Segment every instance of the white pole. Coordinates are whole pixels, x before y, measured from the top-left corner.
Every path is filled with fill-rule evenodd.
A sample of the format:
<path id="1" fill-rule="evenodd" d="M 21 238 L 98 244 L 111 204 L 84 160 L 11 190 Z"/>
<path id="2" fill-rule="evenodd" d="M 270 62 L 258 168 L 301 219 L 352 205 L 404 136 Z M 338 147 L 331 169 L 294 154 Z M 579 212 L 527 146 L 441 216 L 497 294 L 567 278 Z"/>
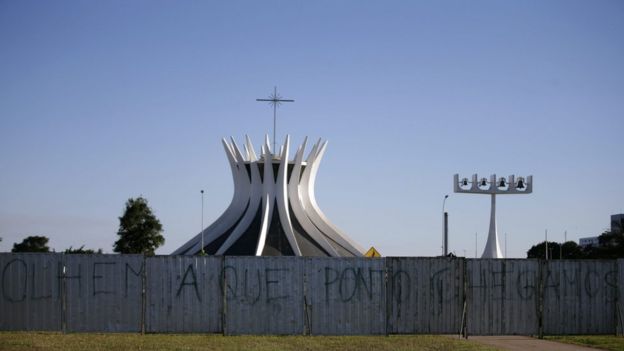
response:
<path id="1" fill-rule="evenodd" d="M 483 252 L 482 258 L 504 258 L 503 252 L 500 247 L 499 238 L 497 233 L 496 222 L 496 194 L 492 193 L 491 196 L 491 206 L 490 225 L 487 239 L 484 251 Z"/>
<path id="2" fill-rule="evenodd" d="M 443 216 L 443 229 L 442 233 L 443 243 L 443 256 L 446 256 L 448 253 L 448 246 L 447 227 L 447 222 L 445 208 L 445 202 L 449 196 L 448 194 L 444 196 L 443 203 L 442 212 Z"/>
<path id="3" fill-rule="evenodd" d="M 204 215 L 204 191 L 203 189 L 199 192 L 201 192 L 201 252 L 200 250 L 201 255 L 204 255 L 205 254 L 204 247 L 204 227 L 203 223 Z"/>
<path id="4" fill-rule="evenodd" d="M 564 233 L 564 242 L 560 244 L 560 255 L 559 259 L 563 259 L 563 255 L 562 250 L 563 245 L 565 242 L 565 230 Z"/>
<path id="5" fill-rule="evenodd" d="M 475 258 L 477 258 L 477 254 L 478 240 L 477 232 L 475 232 Z"/>
<path id="6" fill-rule="evenodd" d="M 548 242 L 547 229 L 545 229 L 545 259 L 548 260 Z"/>

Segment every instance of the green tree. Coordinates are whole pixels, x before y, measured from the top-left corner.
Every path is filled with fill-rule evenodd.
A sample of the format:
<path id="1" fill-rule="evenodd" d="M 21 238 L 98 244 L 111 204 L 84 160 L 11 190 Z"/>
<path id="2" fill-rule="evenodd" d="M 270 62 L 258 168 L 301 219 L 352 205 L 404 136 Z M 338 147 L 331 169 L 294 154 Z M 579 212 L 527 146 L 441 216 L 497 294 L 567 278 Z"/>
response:
<path id="1" fill-rule="evenodd" d="M 73 249 L 70 245 L 70 248 L 67 249 L 63 252 L 66 254 L 95 254 L 96 252 L 95 250 L 91 249 L 84 249 L 84 245 L 77 249 Z M 102 249 L 98 249 L 97 252 L 97 254 L 103 254 Z"/>
<path id="2" fill-rule="evenodd" d="M 147 200 L 141 197 L 135 199 L 131 198 L 126 202 L 124 215 L 119 218 L 120 223 L 118 233 L 119 238 L 114 244 L 114 252 L 125 254 L 139 254 L 154 255 L 155 249 L 164 244 L 165 240 L 162 234 L 162 226 L 159 220 L 155 216 L 149 206 Z"/>
<path id="3" fill-rule="evenodd" d="M 28 236 L 20 243 L 14 243 L 13 247 L 12 252 L 50 252 L 48 245 L 49 239 L 44 236 Z"/>
<path id="4" fill-rule="evenodd" d="M 617 231 L 613 232 L 609 231 L 606 231 L 598 237 L 599 245 L 595 247 L 591 246 L 586 249 L 588 258 L 603 259 L 607 259 L 624 258 L 624 234 Z"/>
<path id="5" fill-rule="evenodd" d="M 573 241 L 569 241 L 562 244 L 555 242 L 548 242 L 549 259 L 578 259 L 585 258 L 585 254 L 581 247 Z M 545 259 L 545 241 L 538 244 L 533 246 L 528 250 L 527 254 L 527 258 L 534 258 Z"/>
<path id="6" fill-rule="evenodd" d="M 546 258 L 545 252 L 546 248 L 545 242 L 542 242 L 533 246 L 528 250 L 527 254 L 527 258 L 537 258 L 542 259 Z M 553 242 L 548 242 L 548 258 L 559 258 L 559 243 Z"/>
<path id="7" fill-rule="evenodd" d="M 572 241 L 568 241 L 562 244 L 563 258 L 566 259 L 580 259 L 585 258 L 585 254 L 582 247 L 579 246 L 576 242 Z"/>

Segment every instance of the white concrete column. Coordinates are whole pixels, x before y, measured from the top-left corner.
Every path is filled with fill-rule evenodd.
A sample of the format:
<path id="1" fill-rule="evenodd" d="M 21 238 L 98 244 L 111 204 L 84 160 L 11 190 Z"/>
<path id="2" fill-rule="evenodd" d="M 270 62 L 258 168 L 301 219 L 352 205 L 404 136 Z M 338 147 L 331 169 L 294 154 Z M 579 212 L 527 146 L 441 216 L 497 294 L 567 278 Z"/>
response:
<path id="1" fill-rule="evenodd" d="M 496 218 L 496 195 L 491 193 L 491 206 L 490 223 L 487 242 L 483 253 L 481 258 L 504 258 L 501 250 L 497 233 Z"/>

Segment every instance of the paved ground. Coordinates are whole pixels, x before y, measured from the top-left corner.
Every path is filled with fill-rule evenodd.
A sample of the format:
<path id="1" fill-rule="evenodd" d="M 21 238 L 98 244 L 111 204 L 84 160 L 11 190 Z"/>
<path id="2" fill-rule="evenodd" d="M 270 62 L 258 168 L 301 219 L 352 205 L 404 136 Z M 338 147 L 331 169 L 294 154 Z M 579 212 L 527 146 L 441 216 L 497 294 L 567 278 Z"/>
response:
<path id="1" fill-rule="evenodd" d="M 469 340 L 481 343 L 485 345 L 492 346 L 503 350 L 518 351 L 532 350 L 537 351 L 596 351 L 597 349 L 568 344 L 561 343 L 533 338 L 525 336 L 469 336 Z"/>

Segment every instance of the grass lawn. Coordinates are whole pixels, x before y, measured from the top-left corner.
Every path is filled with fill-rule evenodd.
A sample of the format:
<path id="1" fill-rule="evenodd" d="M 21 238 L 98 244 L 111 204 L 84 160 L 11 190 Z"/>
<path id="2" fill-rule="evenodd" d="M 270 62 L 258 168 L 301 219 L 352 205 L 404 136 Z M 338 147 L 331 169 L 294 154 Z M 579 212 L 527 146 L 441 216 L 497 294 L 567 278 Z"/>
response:
<path id="1" fill-rule="evenodd" d="M 105 350 L 239 350 L 292 350 L 296 351 L 319 350 L 356 350 L 360 351 L 399 350 L 496 350 L 469 341 L 440 336 L 419 335 L 397 336 L 246 336 L 228 336 L 205 334 L 149 334 L 145 335 L 133 334 L 68 334 L 33 332 L 0 332 L 0 350 L 86 350 L 90 351 Z"/>
<path id="2" fill-rule="evenodd" d="M 607 350 L 620 351 L 624 350 L 624 337 L 620 337 L 611 335 L 590 335 L 588 336 L 546 336 L 543 338 L 550 340 L 567 343 L 580 345 L 602 349 Z"/>

